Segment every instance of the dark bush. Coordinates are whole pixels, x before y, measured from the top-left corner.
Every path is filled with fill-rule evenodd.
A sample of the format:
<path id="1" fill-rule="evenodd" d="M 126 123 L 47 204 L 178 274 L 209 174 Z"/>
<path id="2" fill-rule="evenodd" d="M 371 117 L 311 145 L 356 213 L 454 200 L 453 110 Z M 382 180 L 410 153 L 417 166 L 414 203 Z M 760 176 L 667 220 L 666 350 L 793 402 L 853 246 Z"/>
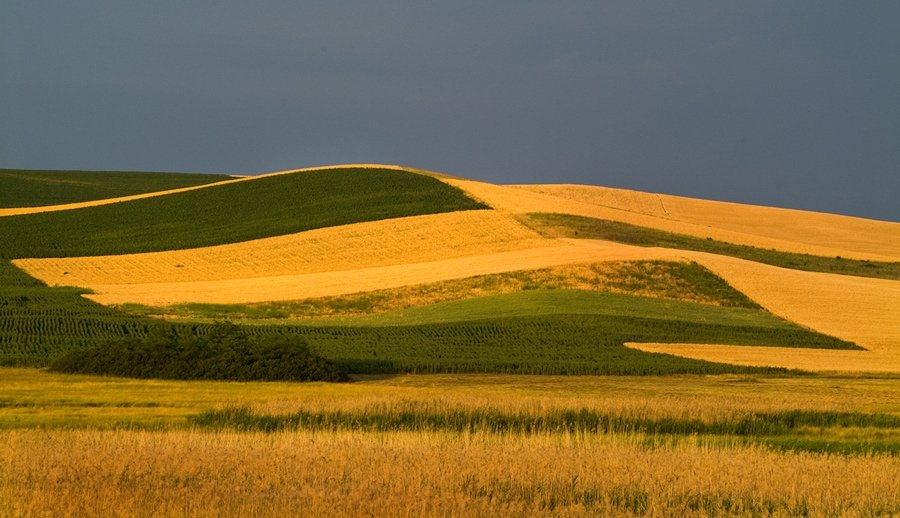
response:
<path id="1" fill-rule="evenodd" d="M 142 378 L 197 380 L 271 381 L 347 381 L 349 376 L 333 363 L 311 352 L 301 337 L 273 336 L 250 337 L 237 326 L 228 323 L 216 325 L 206 337 L 177 332 L 172 328 L 153 329 L 145 338 L 131 338 L 69 352 L 51 365 L 51 370 L 68 373 L 97 374 Z"/>

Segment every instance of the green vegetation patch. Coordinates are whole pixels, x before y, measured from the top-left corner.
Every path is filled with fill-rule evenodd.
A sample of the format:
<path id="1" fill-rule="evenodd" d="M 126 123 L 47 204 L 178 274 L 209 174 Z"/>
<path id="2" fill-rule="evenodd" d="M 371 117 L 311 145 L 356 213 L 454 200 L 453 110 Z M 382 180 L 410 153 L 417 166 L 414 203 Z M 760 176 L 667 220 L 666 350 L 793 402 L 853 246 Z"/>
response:
<path id="1" fill-rule="evenodd" d="M 98 200 L 201 185 L 231 179 L 229 175 L 149 172 L 86 171 L 0 169 L 0 207 L 7 208 L 43 206 Z"/>
<path id="2" fill-rule="evenodd" d="M 201 336 L 190 333 L 178 333 L 174 328 L 158 328 L 143 338 L 99 344 L 89 348 L 71 351 L 52 363 L 51 370 L 74 374 L 96 374 L 140 378 L 198 380 L 261 381 L 349 381 L 348 376 L 333 363 L 310 352 L 304 341 L 296 336 L 249 336 L 240 328 L 232 324 L 219 324 Z"/>
<path id="3" fill-rule="evenodd" d="M 799 270 L 895 280 L 900 280 L 900 262 L 882 262 L 784 252 L 717 241 L 710 238 L 704 239 L 619 222 L 566 214 L 532 213 L 519 218 L 523 223 L 546 236 L 608 240 L 637 246 L 670 248 L 705 252 L 735 257 L 780 267 Z"/>
<path id="4" fill-rule="evenodd" d="M 6 217 L 0 218 L 0 241 L 4 242 L 0 257 L 10 258 L 109 255 L 191 248 L 237 242 L 292 233 L 324 227 L 399 217 L 488 208 L 466 196 L 462 191 L 431 177 L 402 171 L 385 169 L 343 168 L 272 176 L 251 181 L 228 184 L 197 190 L 109 205 L 59 212 Z"/>
<path id="5" fill-rule="evenodd" d="M 398 409 L 375 408 L 352 411 L 302 411 L 286 414 L 267 414 L 255 412 L 245 407 L 231 407 L 203 412 L 189 418 L 190 424 L 206 429 L 273 432 L 288 430 L 390 432 L 431 432 L 436 431 L 510 434 L 589 433 L 644 434 L 651 437 L 652 446 L 658 446 L 668 436 L 702 436 L 742 438 L 778 449 L 850 454 L 883 453 L 900 454 L 900 443 L 896 440 L 900 431 L 900 416 L 854 412 L 812 411 L 752 412 L 710 420 L 664 417 L 645 417 L 588 408 L 547 410 L 540 413 L 528 412 L 511 412 L 489 408 L 463 408 L 440 410 L 429 408 L 402 407 Z"/>

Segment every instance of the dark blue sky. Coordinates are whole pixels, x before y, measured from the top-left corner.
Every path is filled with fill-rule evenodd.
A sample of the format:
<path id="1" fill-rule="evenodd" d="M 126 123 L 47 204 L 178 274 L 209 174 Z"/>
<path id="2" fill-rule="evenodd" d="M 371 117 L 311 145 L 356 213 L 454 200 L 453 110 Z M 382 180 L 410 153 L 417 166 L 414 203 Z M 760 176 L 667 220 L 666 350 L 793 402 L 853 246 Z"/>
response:
<path id="1" fill-rule="evenodd" d="M 450 2 L 16 1 L 0 2 L 0 167 L 151 170 L 247 173 L 347 162 L 400 163 L 498 183 L 585 183 L 900 220 L 900 2 L 786 1 L 724 2 L 720 1 Z"/>

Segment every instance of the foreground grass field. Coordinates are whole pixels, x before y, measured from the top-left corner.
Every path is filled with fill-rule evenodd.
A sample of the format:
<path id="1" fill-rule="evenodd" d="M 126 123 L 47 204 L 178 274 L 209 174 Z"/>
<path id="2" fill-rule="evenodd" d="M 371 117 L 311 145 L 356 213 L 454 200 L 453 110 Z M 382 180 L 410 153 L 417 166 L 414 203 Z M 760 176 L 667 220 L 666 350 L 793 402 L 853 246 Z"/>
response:
<path id="1" fill-rule="evenodd" d="M 0 208 L 29 207 L 64 204 L 124 196 L 201 185 L 231 179 L 228 175 L 172 173 L 146 172 L 78 171 L 0 169 Z"/>
<path id="2" fill-rule="evenodd" d="M 349 384 L 316 384 L 141 381 L 52 374 L 32 369 L 0 369 L 0 439 L 7 447 L 0 450 L 0 507 L 15 515 L 128 515 L 136 512 L 177 516 L 203 514 L 423 515 L 681 515 L 698 516 L 889 515 L 900 511 L 898 443 L 900 408 L 895 397 L 898 379 L 846 378 L 653 377 L 623 378 L 472 375 L 412 376 L 362 380 Z M 522 422 L 541 423 L 567 412 L 608 416 L 626 425 L 612 430 L 520 428 L 497 431 L 489 420 L 511 416 Z M 209 416 L 238 408 L 249 415 L 294 421 L 288 431 L 239 431 L 250 421 L 209 423 Z M 300 415 L 338 418 L 337 425 L 320 428 L 295 421 Z M 780 427 L 717 428 L 716 423 L 762 422 L 767 416 Z M 465 421 L 462 429 L 436 424 L 435 417 Z M 642 422 L 669 426 L 655 432 L 633 424 Z"/>

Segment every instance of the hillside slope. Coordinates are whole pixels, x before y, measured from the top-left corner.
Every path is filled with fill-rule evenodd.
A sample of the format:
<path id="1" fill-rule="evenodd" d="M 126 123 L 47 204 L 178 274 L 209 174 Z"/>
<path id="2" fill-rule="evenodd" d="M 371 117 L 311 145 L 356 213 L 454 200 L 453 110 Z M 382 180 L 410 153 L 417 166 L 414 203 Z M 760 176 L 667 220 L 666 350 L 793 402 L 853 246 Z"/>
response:
<path id="1" fill-rule="evenodd" d="M 446 182 L 457 187 L 494 208 L 516 214 L 537 213 L 541 212 L 571 214 L 623 222 L 698 237 L 785 251 L 832 257 L 837 256 L 878 261 L 900 261 L 900 223 L 871 220 L 829 214 L 701 200 L 588 186 L 502 186 L 469 180 L 447 179 Z"/>
<path id="2" fill-rule="evenodd" d="M 221 183 L 211 186 L 124 202 L 63 211 L 0 217 L 0 238 L 5 242 L 0 257 L 10 258 L 87 256 L 173 250 L 239 242 L 331 226 L 406 216 L 487 208 L 483 204 L 473 201 L 458 189 L 427 176 L 394 169 L 336 167 Z"/>
<path id="3" fill-rule="evenodd" d="M 86 297 L 107 305 L 134 303 L 163 307 L 176 304 L 246 304 L 314 299 L 422 286 L 492 274 L 615 261 L 657 260 L 700 263 L 778 317 L 870 350 L 850 353 L 861 370 L 899 372 L 900 349 L 900 281 L 797 271 L 707 252 L 652 246 L 637 246 L 596 239 L 574 239 L 543 236 L 523 225 L 516 215 L 548 212 L 604 218 L 687 235 L 792 252 L 886 261 L 900 259 L 900 224 L 848 217 L 681 198 L 585 186 L 499 186 L 394 166 L 362 165 L 281 172 L 264 177 L 240 179 L 196 189 L 84 209 L 0 218 L 0 234 L 7 244 L 1 253 L 32 275 L 52 285 L 74 285 L 94 291 Z M 727 348 L 665 344 L 655 350 L 718 361 L 734 358 Z M 767 365 L 794 366 L 803 353 L 781 354 L 778 349 L 741 346 L 744 357 L 762 358 L 768 352 Z M 802 368 L 834 370 L 838 356 L 819 355 L 811 349 Z M 743 335 L 733 328 L 721 335 L 724 344 Z M 644 278 L 641 282 L 669 282 Z"/>

